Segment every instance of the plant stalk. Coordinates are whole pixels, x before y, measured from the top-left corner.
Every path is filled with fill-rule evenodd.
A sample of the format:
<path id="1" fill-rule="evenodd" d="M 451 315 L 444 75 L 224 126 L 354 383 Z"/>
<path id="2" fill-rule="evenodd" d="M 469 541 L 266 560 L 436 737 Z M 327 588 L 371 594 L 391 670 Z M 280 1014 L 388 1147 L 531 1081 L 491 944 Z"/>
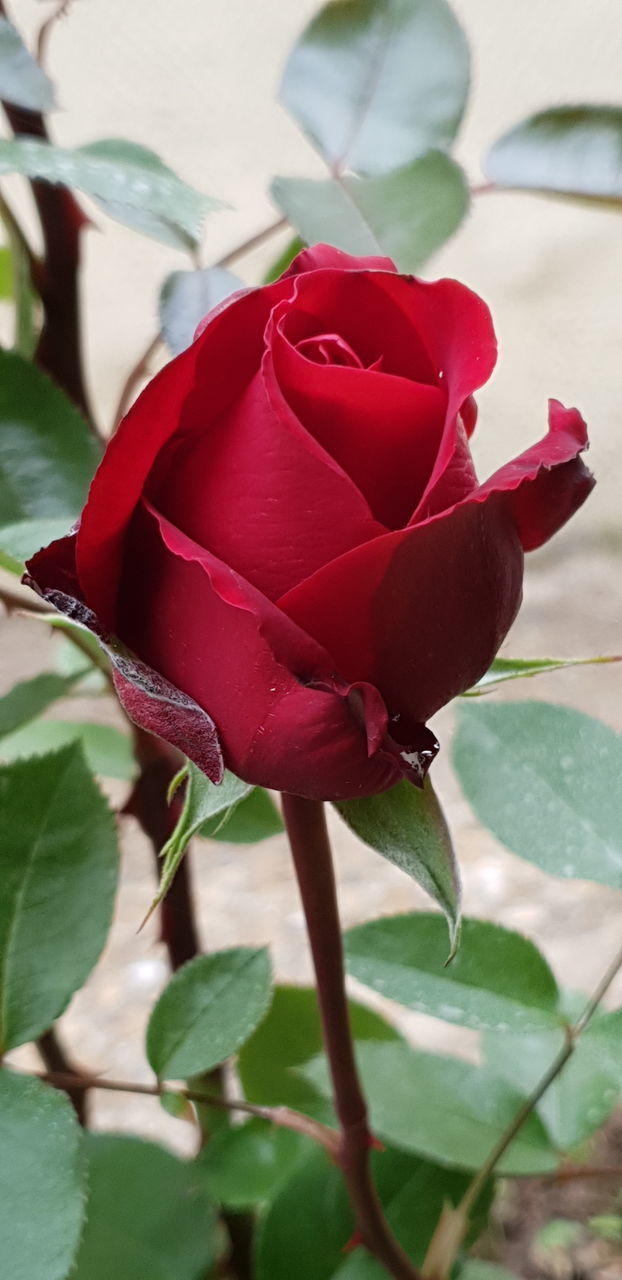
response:
<path id="1" fill-rule="evenodd" d="M 322 803 L 284 793 L 283 810 L 305 916 L 317 983 L 318 998 L 337 1114 L 341 1131 L 337 1161 L 342 1171 L 356 1219 L 356 1241 L 368 1249 L 396 1280 L 421 1280 L 421 1275 L 392 1234 L 386 1220 L 371 1177 L 370 1158 L 373 1138 L 368 1126 L 366 1103 L 359 1080 L 348 1014 L 340 925 L 332 856 Z"/>

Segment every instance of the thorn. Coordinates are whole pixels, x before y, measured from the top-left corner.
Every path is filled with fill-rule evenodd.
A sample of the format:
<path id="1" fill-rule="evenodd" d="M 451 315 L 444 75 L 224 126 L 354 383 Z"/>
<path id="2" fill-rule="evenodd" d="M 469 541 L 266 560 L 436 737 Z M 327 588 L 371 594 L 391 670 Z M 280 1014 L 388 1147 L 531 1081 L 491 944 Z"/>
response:
<path id="1" fill-rule="evenodd" d="M 352 1252 L 363 1244 L 363 1239 L 360 1231 L 357 1228 L 342 1249 L 342 1253 L 347 1254 Z"/>

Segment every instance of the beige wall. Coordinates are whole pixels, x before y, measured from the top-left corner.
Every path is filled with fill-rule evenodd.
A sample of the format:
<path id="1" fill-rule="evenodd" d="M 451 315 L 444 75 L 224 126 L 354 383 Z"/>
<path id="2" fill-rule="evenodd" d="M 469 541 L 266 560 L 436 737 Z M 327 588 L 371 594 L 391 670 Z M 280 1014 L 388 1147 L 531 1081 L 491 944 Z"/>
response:
<path id="1" fill-rule="evenodd" d="M 320 174 L 320 163 L 274 99 L 280 68 L 295 35 L 319 5 L 308 0 L 76 0 L 69 17 L 55 28 L 50 47 L 50 68 L 59 80 L 62 107 L 54 121 L 55 138 L 66 143 L 87 142 L 99 136 L 126 136 L 154 147 L 184 178 L 230 202 L 234 209 L 213 216 L 206 226 L 205 263 L 271 219 L 266 189 L 273 173 Z M 528 196 L 492 195 L 479 197 L 468 221 L 451 243 L 428 265 L 427 275 L 456 274 L 487 297 L 495 316 L 501 347 L 499 369 L 482 399 L 478 452 L 483 472 L 542 433 L 548 395 L 579 405 L 592 426 L 592 463 L 599 475 L 599 488 L 575 523 L 574 532 L 620 529 L 620 345 L 622 330 L 622 216 Z M 474 182 L 480 177 L 479 160 L 488 143 L 505 127 L 538 106 L 566 101 L 622 101 L 622 5 L 613 0 L 453 0 L 475 53 L 472 100 L 457 151 Z M 183 257 L 95 215 L 103 233 L 89 235 L 84 285 L 88 308 L 89 370 L 102 417 L 110 417 L 123 374 L 155 329 L 155 303 L 159 281 L 168 270 L 184 265 Z M 36 0 L 13 0 L 15 20 L 28 31 L 48 8 Z M 254 263 L 247 261 L 246 273 L 252 281 Z"/>

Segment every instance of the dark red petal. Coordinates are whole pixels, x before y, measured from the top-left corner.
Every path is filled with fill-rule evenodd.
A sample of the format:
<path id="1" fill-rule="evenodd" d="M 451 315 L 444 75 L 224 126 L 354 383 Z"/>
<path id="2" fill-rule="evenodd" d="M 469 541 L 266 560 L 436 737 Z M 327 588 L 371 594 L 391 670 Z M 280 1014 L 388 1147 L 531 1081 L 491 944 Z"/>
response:
<path id="1" fill-rule="evenodd" d="M 131 719 L 149 731 L 163 738 L 188 756 L 215 783 L 221 782 L 224 772 L 222 755 L 214 723 L 204 709 L 111 637 L 81 597 L 75 566 L 75 533 L 51 544 L 29 560 L 24 581 L 62 614 L 94 634 L 110 658 L 114 682 L 121 702 Z"/>
<path id="2" fill-rule="evenodd" d="M 128 550 L 128 569 L 121 594 L 120 628 L 123 639 L 153 667 L 210 713 L 216 724 L 228 767 L 250 782 L 322 799 L 371 794 L 391 786 L 400 776 L 399 762 L 379 745 L 386 725 L 386 712 L 376 691 L 366 704 L 368 724 L 350 710 L 348 685 L 337 693 L 330 661 L 322 648 L 236 573 L 194 543 L 162 517 L 144 507 L 134 517 Z"/>
<path id="3" fill-rule="evenodd" d="M 594 486 L 595 478 L 579 457 L 580 452 L 588 447 L 587 427 L 577 408 L 565 408 L 559 401 L 552 399 L 549 403 L 549 432 L 543 439 L 495 473 L 478 491 L 477 497 L 500 491 L 505 495 L 525 551 L 536 549 L 557 532 L 583 503 Z"/>
<path id="4" fill-rule="evenodd" d="M 110 630 L 114 630 L 116 600 L 125 530 L 156 457 L 173 434 L 208 430 L 243 390 L 256 371 L 261 358 L 264 328 L 271 308 L 292 289 L 291 282 L 278 282 L 266 288 L 247 292 L 209 318 L 209 323 L 201 337 L 153 378 L 128 413 L 111 442 L 96 473 L 82 517 L 77 546 L 78 572 L 86 600 Z"/>
<path id="5" fill-rule="evenodd" d="M 380 690 L 392 716 L 402 715 L 410 722 L 424 722 L 454 696 L 470 686 L 487 670 L 516 614 L 521 598 L 523 552 L 503 497 L 493 494 L 481 502 L 466 502 L 426 524 L 393 533 L 357 549 L 325 567 L 280 600 L 278 606 L 326 648 L 345 680 L 368 680 Z"/>
<path id="6" fill-rule="evenodd" d="M 259 373 L 213 429 L 191 438 L 185 446 L 175 438 L 159 460 L 148 493 L 159 510 L 198 544 L 212 551 L 272 600 L 330 560 L 386 531 L 373 517 L 366 500 L 342 468 L 302 426 L 282 396 L 275 382 L 268 352 Z"/>
<path id="7" fill-rule="evenodd" d="M 336 364 L 319 364 L 307 359 L 301 348 L 292 346 L 283 333 L 283 326 L 270 321 L 268 332 L 275 376 L 286 400 L 304 426 L 355 482 L 378 519 L 388 528 L 398 528 L 407 522 L 427 483 L 439 447 L 445 412 L 445 394 L 436 387 L 382 372 Z"/>
<path id="8" fill-rule="evenodd" d="M 395 273 L 397 268 L 390 258 L 378 257 L 354 257 L 332 246 L 324 244 L 320 244 L 302 250 L 294 259 L 287 270 L 281 278 L 297 275 L 323 268 L 335 268 L 340 271 L 365 270 L 380 270 Z"/>

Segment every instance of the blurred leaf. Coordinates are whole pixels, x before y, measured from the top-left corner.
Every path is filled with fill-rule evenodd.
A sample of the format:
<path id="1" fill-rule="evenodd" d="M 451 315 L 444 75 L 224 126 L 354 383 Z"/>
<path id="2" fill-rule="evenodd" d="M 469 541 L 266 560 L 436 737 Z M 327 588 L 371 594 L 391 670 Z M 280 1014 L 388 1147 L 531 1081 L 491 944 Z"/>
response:
<path id="1" fill-rule="evenodd" d="M 181 814 L 174 830 L 160 852 L 163 864 L 158 891 L 150 907 L 149 916 L 167 893 L 190 840 L 207 821 L 218 816 L 220 822 L 224 821 L 226 813 L 241 799 L 251 791 L 251 785 L 243 782 L 226 770 L 221 784 L 215 785 L 189 760 L 178 776 L 178 785 L 185 781 L 184 803 Z"/>
<path id="2" fill-rule="evenodd" d="M 30 679 L 16 684 L 7 694 L 0 698 L 0 738 L 10 734 L 36 717 L 56 700 L 69 692 L 75 682 L 75 677 L 69 678 L 52 673 L 42 673 Z"/>
<path id="3" fill-rule="evenodd" d="M 399 1148 L 447 1165 L 476 1170 L 482 1165 L 523 1104 L 524 1096 L 489 1069 L 458 1059 L 414 1051 L 403 1042 L 361 1044 L 357 1046 L 357 1059 L 371 1113 L 371 1128 L 375 1135 Z M 507 1174 L 535 1176 L 557 1168 L 558 1158 L 538 1117 L 531 1115 L 498 1163 L 499 1171 Z M 303 1075 L 327 1096 L 330 1091 L 326 1061 L 323 1055 L 304 1066 Z"/>
<path id="4" fill-rule="evenodd" d="M 622 809 L 618 784 L 622 771 L 622 737 L 600 722 L 574 709 L 535 701 L 499 704 L 474 701 L 461 704 L 458 714 L 458 730 L 454 745 L 454 764 L 465 793 L 478 818 L 508 849 L 554 875 L 591 880 L 622 889 Z"/>
<path id="5" fill-rule="evenodd" d="M 295 236 L 290 240 L 282 251 L 269 268 L 264 277 L 262 283 L 267 284 L 271 283 L 280 277 L 289 267 L 294 259 L 304 248 L 304 243 L 299 237 Z"/>
<path id="6" fill-rule="evenodd" d="M 270 795 L 263 788 L 255 787 L 249 793 L 230 809 L 224 819 L 218 815 L 202 825 L 198 834 L 202 837 L 230 843 L 255 843 L 283 832 L 284 828 L 280 814 Z"/>
<path id="7" fill-rule="evenodd" d="M 11 250 L 7 247 L 0 247 L 0 300 L 12 299 L 13 295 L 13 275 L 11 257 Z"/>
<path id="8" fill-rule="evenodd" d="M 8 233 L 11 240 L 14 307 L 14 351 L 29 361 L 33 358 L 38 338 L 37 316 L 38 298 L 33 286 L 31 266 L 28 253 L 21 239 L 8 227 Z"/>
<path id="9" fill-rule="evenodd" d="M 457 1280 L 520 1280 L 519 1276 L 503 1267 L 496 1264 L 476 1259 L 468 1259 L 458 1272 Z"/>
<path id="10" fill-rule="evenodd" d="M 155 1143 L 126 1135 L 86 1133 L 84 1137 L 89 1169 L 89 1194 L 86 1223 L 72 1280 L 194 1280 L 209 1275 L 216 1259 L 218 1238 L 214 1209 L 195 1164 L 182 1160 Z"/>
<path id="11" fill-rule="evenodd" d="M 0 740 L 0 757 L 7 761 L 21 760 L 44 754 L 70 744 L 81 744 L 88 767 L 99 776 L 130 781 L 134 776 L 137 768 L 129 735 L 111 726 L 85 721 L 70 721 L 51 719 L 37 719 Z"/>
<path id="12" fill-rule="evenodd" d="M 507 681 L 522 678 L 531 678 L 537 675 L 575 666 L 605 664 L 622 660 L 618 655 L 583 658 L 559 659 L 526 659 L 496 658 L 486 674 L 470 689 L 465 692 L 461 697 L 477 697 L 482 696 Z"/>
<path id="13" fill-rule="evenodd" d="M 492 147 L 485 164 L 486 176 L 497 186 L 537 190 L 604 201 L 622 201 L 622 107 L 603 105 L 575 105 L 554 107 L 533 115 L 503 135 Z"/>
<path id="14" fill-rule="evenodd" d="M 81 1132 L 73 1110 L 66 1096 L 34 1079 L 6 1070 L 0 1070 L 0 1236 L 2 1243 L 3 1269 L 7 1280 L 65 1280 L 78 1246 L 84 1213 L 85 1181 L 81 1145 Z"/>
<path id="15" fill-rule="evenodd" d="M 205 1175 L 206 1184 L 212 1197 L 229 1208 L 240 1210 L 262 1203 L 272 1198 L 277 1189 L 289 1175 L 303 1152 L 311 1150 L 312 1141 L 289 1129 L 277 1127 L 261 1119 L 252 1119 L 246 1123 L 224 1129 L 212 1136 L 199 1158 L 199 1164 Z"/>
<path id="16" fill-rule="evenodd" d="M 31 179 L 39 179 L 77 189 L 93 198 L 109 216 L 166 244 L 185 250 L 197 244 L 205 214 L 222 206 L 221 202 L 201 194 L 182 181 L 152 151 L 141 145 L 121 139 L 105 139 L 74 149 L 62 148 L 36 138 L 21 137 L 9 140 L 0 140 L 0 174 L 19 173 Z"/>
<path id="17" fill-rule="evenodd" d="M 336 803 L 335 807 L 349 827 L 366 843 L 413 878 L 438 904 L 446 915 L 449 926 L 451 952 L 456 949 L 461 909 L 461 888 L 458 869 L 446 820 L 428 776 L 422 789 L 416 788 L 407 779 L 379 795 Z"/>
<path id="18" fill-rule="evenodd" d="M 20 521 L 0 527 L 0 567 L 20 575 L 24 572 L 24 562 L 30 558 L 42 547 L 66 534 L 73 517 L 65 516 Z M 0 518 L 4 517 L 4 510 L 1 510 Z M 0 474 L 0 486 L 3 479 Z"/>
<path id="19" fill-rule="evenodd" d="M 299 178 L 275 177 L 271 189 L 272 198 L 307 243 L 326 242 L 354 255 L 386 255 L 393 259 L 400 270 L 410 272 L 417 270 L 456 230 L 467 212 L 469 198 L 465 175 L 455 162 L 439 151 L 430 151 L 409 165 L 378 177 L 361 178 L 352 176 L 321 181 Z"/>
<path id="20" fill-rule="evenodd" d="M 486 1028 L 528 1030 L 562 1025 L 557 984 L 545 959 L 532 943 L 518 934 L 492 923 L 470 919 L 463 920 L 460 950 L 451 964 L 447 965 L 446 929 L 441 915 L 419 913 L 378 919 L 354 928 L 345 935 L 347 972 L 380 994 L 401 1003 L 410 1009 L 478 1030 Z"/>
<path id="21" fill-rule="evenodd" d="M 161 289 L 159 303 L 160 324 L 166 342 L 173 355 L 179 354 L 192 343 L 198 325 L 209 312 L 227 297 L 238 290 L 245 288 L 243 282 L 231 272 L 218 266 L 201 270 L 172 272 L 166 279 Z"/>
<path id="22" fill-rule="evenodd" d="M 84 420 L 61 390 L 37 368 L 17 354 L 0 351 L 0 525 L 11 525 L 29 518 L 61 517 L 67 529 L 84 504 L 91 478 L 99 459 L 98 448 Z M 0 531 L 0 547 L 4 543 Z"/>
<path id="23" fill-rule="evenodd" d="M 316 991 L 310 987 L 276 986 L 269 1012 L 241 1050 L 238 1062 L 238 1071 L 245 1096 L 250 1102 L 271 1106 L 285 1105 L 302 1111 L 328 1124 L 334 1123 L 334 1115 L 331 1107 L 311 1084 L 299 1074 L 299 1068 L 322 1050 L 323 1041 Z M 356 1040 L 399 1040 L 398 1033 L 379 1015 L 350 1000 L 349 1007 L 353 1035 Z"/>
<path id="24" fill-rule="evenodd" d="M 48 112 L 56 106 L 53 86 L 45 72 L 28 50 L 17 30 L 3 16 L 0 20 L 0 99 L 35 112 Z"/>
<path id="25" fill-rule="evenodd" d="M 469 78 L 469 53 L 466 38 L 445 0 L 334 0 L 324 6 L 303 33 L 287 61 L 280 94 L 282 102 L 323 155 L 330 167 L 378 175 L 402 166 L 432 147 L 446 148 L 454 138 L 465 107 Z"/>
<path id="26" fill-rule="evenodd" d="M 86 978 L 96 962 L 106 938 L 111 919 L 117 875 L 117 840 L 112 814 L 86 766 L 79 746 L 70 746 L 53 755 L 0 767 L 0 828 L 4 834 L 0 848 L 0 1052 L 37 1037 L 51 1025 Z"/>
<path id="27" fill-rule="evenodd" d="M 271 968 L 267 949 L 240 947 L 197 957 L 176 972 L 159 998 L 150 1017 L 147 1033 L 147 1055 L 152 1068 L 160 1078 L 184 1078 L 208 1071 L 231 1056 L 249 1037 L 267 1011 L 271 998 Z"/>
<path id="28" fill-rule="evenodd" d="M 578 1039 L 571 1058 L 538 1104 L 538 1113 L 554 1144 L 561 1151 L 571 1151 L 603 1125 L 615 1107 L 622 1093 L 622 1012 L 602 1016 L 592 1023 Z M 523 1034 L 516 1032 L 511 1034 L 487 1033 L 483 1040 L 483 1048 L 487 1063 L 506 1080 L 526 1093 L 531 1092 L 562 1048 L 564 1041 L 563 1032 L 550 1030 Z"/>

